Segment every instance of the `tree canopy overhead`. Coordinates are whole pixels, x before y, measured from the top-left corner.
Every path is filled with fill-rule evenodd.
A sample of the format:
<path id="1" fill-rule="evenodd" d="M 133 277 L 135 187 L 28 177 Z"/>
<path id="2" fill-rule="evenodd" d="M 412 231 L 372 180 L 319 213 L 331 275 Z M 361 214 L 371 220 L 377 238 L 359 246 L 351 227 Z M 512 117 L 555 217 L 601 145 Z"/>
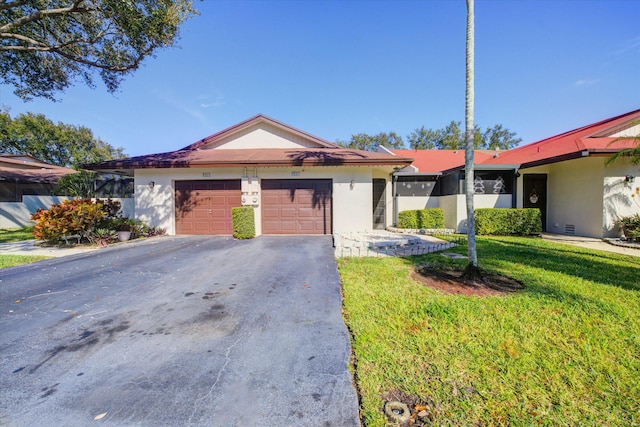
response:
<path id="1" fill-rule="evenodd" d="M 60 166 L 69 167 L 80 169 L 83 164 L 126 157 L 123 148 L 116 148 L 98 138 L 94 137 L 93 133 L 89 128 L 61 123 L 56 124 L 42 114 L 25 113 L 19 115 L 13 120 L 7 111 L 0 111 L 0 153 L 9 154 L 29 154 L 42 161 Z"/>
<path id="2" fill-rule="evenodd" d="M 422 127 L 416 129 L 406 137 L 410 149 L 465 149 L 465 133 L 460 122 L 451 121 L 444 129 L 434 129 Z M 483 131 L 479 126 L 474 126 L 474 144 L 476 149 L 493 150 L 506 150 L 516 147 L 522 140 L 518 138 L 516 133 L 504 128 L 501 124 L 497 124 Z M 387 148 L 400 149 L 406 148 L 402 138 L 394 132 L 382 132 L 376 135 L 370 135 L 363 133 L 353 135 L 349 141 L 337 141 L 337 143 L 348 148 L 360 149 L 367 151 L 375 151 L 381 145 Z"/>
<path id="3" fill-rule="evenodd" d="M 465 149 L 465 132 L 461 127 L 461 122 L 451 121 L 445 128 L 433 130 L 422 127 L 416 130 L 409 135 L 408 140 L 412 149 Z M 492 127 L 483 130 L 478 126 L 474 126 L 473 139 L 475 149 L 494 150 L 507 150 L 516 147 L 522 141 L 521 138 L 517 138 L 517 134 L 505 128 L 501 124 L 497 124 Z"/>
<path id="4" fill-rule="evenodd" d="M 142 61 L 158 49 L 174 45 L 178 37 L 180 25 L 196 13 L 191 0 L 5 0 L 0 2 L 0 82 L 15 86 L 14 93 L 26 101 L 35 97 L 43 97 L 55 100 L 55 93 L 62 91 L 80 79 L 92 88 L 94 72 L 98 71 L 109 92 L 115 92 L 125 75 L 138 68 Z"/>
<path id="5" fill-rule="evenodd" d="M 404 148 L 404 142 L 401 137 L 394 132 L 381 132 L 375 135 L 370 135 L 363 133 L 353 135 L 349 141 L 337 141 L 337 143 L 347 148 L 357 149 L 367 151 L 376 151 L 380 145 L 389 148 L 395 148 L 399 149 Z"/>

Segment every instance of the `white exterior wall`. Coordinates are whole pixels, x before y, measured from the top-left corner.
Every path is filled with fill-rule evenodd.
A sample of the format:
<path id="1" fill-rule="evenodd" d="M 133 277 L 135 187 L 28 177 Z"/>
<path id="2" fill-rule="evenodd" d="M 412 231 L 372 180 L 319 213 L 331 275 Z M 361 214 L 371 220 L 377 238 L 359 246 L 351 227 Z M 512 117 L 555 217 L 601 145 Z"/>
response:
<path id="1" fill-rule="evenodd" d="M 443 209 L 444 215 L 445 227 L 455 229 L 456 231 L 461 233 L 466 232 L 466 204 L 465 195 L 456 194 L 456 195 L 439 196 L 439 207 Z"/>
<path id="2" fill-rule="evenodd" d="M 439 196 L 439 207 L 443 209 L 445 220 L 445 227 L 449 228 L 453 228 L 460 233 L 467 233 L 467 216 L 466 197 L 463 193 L 457 195 Z M 474 209 L 487 208 L 512 208 L 512 194 L 476 194 L 474 197 Z"/>
<path id="3" fill-rule="evenodd" d="M 397 198 L 398 212 L 409 210 L 415 210 L 431 208 L 436 208 L 440 207 L 439 200 L 442 197 L 436 196 L 415 196 L 411 197 L 405 196 L 398 196 Z"/>
<path id="4" fill-rule="evenodd" d="M 619 235 L 619 230 L 614 226 L 614 222 L 621 217 L 630 216 L 640 213 L 640 165 L 633 166 L 628 159 L 621 159 L 616 162 L 607 166 L 604 168 L 603 189 L 603 235 L 606 237 L 613 237 Z M 626 181 L 626 176 L 633 177 L 632 181 Z"/>
<path id="5" fill-rule="evenodd" d="M 533 168 L 525 169 L 520 171 L 521 175 L 530 174 L 547 174 L 547 186 L 546 227 L 547 232 L 563 234 L 567 225 L 573 225 L 575 229 L 575 235 L 591 237 L 602 237 L 603 163 L 605 159 L 598 157 L 586 157 Z M 518 178 L 518 207 L 523 207 L 523 177 Z"/>
<path id="6" fill-rule="evenodd" d="M 370 231 L 373 227 L 372 212 L 373 208 L 372 197 L 373 192 L 372 181 L 373 176 L 371 167 L 313 167 L 257 168 L 258 179 L 332 179 L 333 185 L 332 221 L 334 234 L 352 231 Z M 174 182 L 181 180 L 211 180 L 240 179 L 244 173 L 242 168 L 174 168 L 170 169 L 136 169 L 134 181 L 136 198 L 135 212 L 137 218 L 149 224 L 165 228 L 170 235 L 175 234 L 175 191 Z M 261 235 L 261 203 L 255 208 L 256 234 Z M 377 171 L 378 177 L 385 177 L 383 172 Z M 391 170 L 385 172 L 388 180 Z M 153 188 L 149 187 L 149 182 L 154 182 Z M 247 171 L 253 176 L 253 168 Z M 387 210 L 387 222 L 391 213 Z"/>
<path id="7" fill-rule="evenodd" d="M 318 147 L 318 145 L 308 140 L 290 132 L 287 132 L 276 127 L 264 123 L 260 123 L 238 132 L 232 134 L 207 148 L 232 149 L 248 149 L 271 148 L 286 148 L 299 149 L 302 147 Z"/>
<path id="8" fill-rule="evenodd" d="M 53 204 L 57 204 L 69 199 L 73 199 L 73 197 L 61 196 L 50 196 L 26 195 L 22 197 L 22 202 L 0 202 L 0 229 L 16 228 L 34 225 L 36 223 L 31 220 L 31 215 L 39 209 L 49 209 Z M 134 217 L 134 198 L 112 198 L 112 200 L 116 200 L 121 202 L 122 206 L 120 213 L 126 217 Z"/>
<path id="9" fill-rule="evenodd" d="M 640 194 L 631 197 L 640 186 L 640 177 L 632 183 L 625 182 L 625 175 L 640 176 L 640 167 L 631 165 L 626 159 L 605 167 L 607 156 L 591 156 L 543 166 L 520 170 L 521 175 L 529 173 L 547 174 L 547 232 L 564 234 L 566 225 L 575 225 L 575 235 L 598 238 L 616 236 L 619 231 L 612 225 L 615 218 L 640 213 Z M 517 203 L 518 207 L 523 207 L 523 182 L 520 176 L 517 184 L 518 198 Z"/>

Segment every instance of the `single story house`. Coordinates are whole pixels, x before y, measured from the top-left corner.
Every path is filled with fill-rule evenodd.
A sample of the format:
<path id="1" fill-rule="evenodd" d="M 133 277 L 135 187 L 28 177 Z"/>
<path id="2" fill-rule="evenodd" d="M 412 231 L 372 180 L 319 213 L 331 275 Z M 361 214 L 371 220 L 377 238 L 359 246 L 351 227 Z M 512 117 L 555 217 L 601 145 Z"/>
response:
<path id="1" fill-rule="evenodd" d="M 254 207 L 256 234 L 333 234 L 354 231 L 365 231 L 393 225 L 392 173 L 411 164 L 414 158 L 388 153 L 369 152 L 345 148 L 263 115 L 257 115 L 176 151 L 127 158 L 86 165 L 87 169 L 134 176 L 135 217 L 148 223 L 167 229 L 168 234 L 232 234 L 231 208 L 244 205 Z"/>
<path id="2" fill-rule="evenodd" d="M 21 202 L 23 195 L 38 195 L 49 196 L 53 195 L 58 180 L 65 176 L 77 172 L 75 170 L 50 164 L 39 160 L 29 155 L 21 155 L 2 154 L 0 157 L 0 202 Z"/>
<path id="3" fill-rule="evenodd" d="M 640 109 L 582 127 L 536 142 L 505 151 L 475 151 L 474 208 L 538 207 L 542 212 L 543 228 L 547 232 L 600 238 L 613 236 L 619 233 L 613 222 L 618 218 L 640 213 L 640 166 L 632 165 L 627 157 L 610 164 L 605 164 L 612 154 L 633 146 L 640 134 Z M 464 150 L 389 150 L 382 147 L 381 151 L 415 159 L 412 165 L 395 172 L 393 179 L 395 212 L 410 209 L 438 207 L 444 209 L 446 226 L 462 231 L 466 231 L 466 206 L 464 192 Z"/>

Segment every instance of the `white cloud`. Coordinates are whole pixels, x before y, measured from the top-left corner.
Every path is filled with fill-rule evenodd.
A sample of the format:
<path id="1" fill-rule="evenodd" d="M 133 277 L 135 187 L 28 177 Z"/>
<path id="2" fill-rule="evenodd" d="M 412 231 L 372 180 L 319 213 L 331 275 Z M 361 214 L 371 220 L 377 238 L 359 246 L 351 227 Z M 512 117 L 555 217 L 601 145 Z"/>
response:
<path id="1" fill-rule="evenodd" d="M 160 89 L 156 89 L 152 91 L 153 95 L 158 99 L 171 107 L 183 112 L 199 122 L 203 125 L 208 127 L 210 124 L 208 118 L 198 106 L 192 106 L 190 102 L 186 102 L 178 96 L 175 95 L 171 89 L 164 88 L 164 90 Z"/>
<path id="2" fill-rule="evenodd" d="M 200 103 L 200 107 L 205 108 L 212 108 L 210 107 L 218 108 L 223 106 L 226 105 L 225 96 L 220 94 L 215 97 L 217 98 L 211 102 L 202 102 Z M 199 99 L 207 99 L 211 97 L 207 96 L 206 98 L 204 98 L 200 95 Z"/>
<path id="3" fill-rule="evenodd" d="M 580 79 L 574 83 L 574 85 L 579 87 L 582 86 L 593 85 L 599 82 L 599 79 Z"/>
<path id="4" fill-rule="evenodd" d="M 627 41 L 620 49 L 615 52 L 615 55 L 622 55 L 627 53 L 628 52 L 633 51 L 640 52 L 640 37 L 637 37 Z"/>

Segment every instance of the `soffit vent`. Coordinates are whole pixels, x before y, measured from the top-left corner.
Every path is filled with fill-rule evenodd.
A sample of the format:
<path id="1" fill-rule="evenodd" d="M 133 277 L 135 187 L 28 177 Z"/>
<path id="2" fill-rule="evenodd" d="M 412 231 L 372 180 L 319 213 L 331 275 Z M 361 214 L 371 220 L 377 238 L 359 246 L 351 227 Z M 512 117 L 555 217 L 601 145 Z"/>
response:
<path id="1" fill-rule="evenodd" d="M 565 228 L 564 230 L 565 234 L 570 235 L 575 235 L 575 225 L 571 224 L 565 224 Z"/>

